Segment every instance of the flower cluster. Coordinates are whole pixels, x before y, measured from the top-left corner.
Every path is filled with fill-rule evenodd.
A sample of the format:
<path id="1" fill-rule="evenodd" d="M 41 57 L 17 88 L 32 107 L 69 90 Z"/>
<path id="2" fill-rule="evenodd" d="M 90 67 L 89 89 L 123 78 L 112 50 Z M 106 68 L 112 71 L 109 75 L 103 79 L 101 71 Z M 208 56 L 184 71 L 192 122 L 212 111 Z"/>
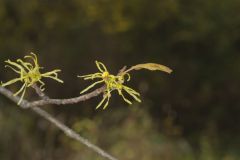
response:
<path id="1" fill-rule="evenodd" d="M 129 104 L 132 104 L 132 102 L 125 97 L 123 93 L 124 90 L 127 93 L 136 100 L 136 101 L 141 102 L 139 93 L 133 89 L 124 85 L 124 82 L 130 80 L 130 74 L 128 73 L 121 74 L 121 73 L 117 75 L 116 76 L 109 73 L 106 67 L 103 63 L 97 61 L 95 62 L 97 67 L 100 72 L 86 75 L 80 76 L 77 77 L 84 78 L 84 80 L 91 80 L 100 79 L 82 91 L 81 94 L 86 92 L 92 88 L 96 85 L 102 83 L 106 85 L 106 88 L 103 94 L 103 98 L 97 106 L 96 109 L 97 109 L 103 105 L 103 109 L 106 109 L 107 105 L 108 106 L 112 91 L 117 90 L 118 94 L 123 98 L 123 100 Z M 104 103 L 105 101 L 105 105 Z"/>
<path id="2" fill-rule="evenodd" d="M 146 69 L 152 71 L 162 71 L 167 73 L 171 73 L 172 71 L 171 69 L 163 65 L 154 63 L 148 63 L 140 64 L 133 66 L 126 70 L 120 71 L 121 72 L 117 75 L 113 75 L 109 73 L 106 67 L 103 63 L 97 61 L 95 62 L 97 67 L 100 72 L 95 73 L 81 76 L 77 76 L 84 79 L 85 80 L 93 80 L 97 79 L 98 81 L 95 82 L 82 91 L 81 94 L 86 92 L 95 86 L 95 85 L 103 83 L 106 87 L 103 94 L 103 98 L 97 106 L 96 109 L 97 109 L 103 105 L 103 109 L 106 109 L 109 103 L 109 101 L 111 97 L 111 92 L 117 90 L 118 94 L 123 98 L 123 100 L 129 104 L 132 104 L 132 102 L 124 96 L 123 91 L 127 93 L 134 99 L 139 102 L 141 102 L 140 95 L 140 93 L 139 93 L 133 89 L 123 84 L 127 81 L 130 81 L 131 77 L 129 73 L 130 71 L 137 70 Z"/>
<path id="3" fill-rule="evenodd" d="M 25 94 L 27 88 L 32 86 L 33 85 L 38 82 L 41 84 L 40 88 L 43 92 L 45 83 L 42 80 L 43 76 L 45 78 L 50 78 L 57 81 L 61 83 L 63 83 L 63 81 L 58 78 L 58 72 L 62 71 L 58 69 L 49 72 L 43 73 L 42 73 L 39 71 L 43 68 L 39 66 L 37 56 L 33 53 L 32 53 L 29 55 L 24 57 L 25 60 L 32 60 L 33 63 L 19 59 L 15 62 L 9 60 L 5 61 L 8 64 L 4 67 L 7 67 L 11 69 L 18 74 L 19 74 L 19 77 L 11 80 L 5 83 L 3 83 L 0 85 L 4 87 L 10 85 L 17 82 L 21 82 L 23 83 L 22 87 L 13 95 L 15 96 L 20 95 L 18 94 L 22 93 L 21 97 L 18 103 L 19 104 L 21 103 Z"/>

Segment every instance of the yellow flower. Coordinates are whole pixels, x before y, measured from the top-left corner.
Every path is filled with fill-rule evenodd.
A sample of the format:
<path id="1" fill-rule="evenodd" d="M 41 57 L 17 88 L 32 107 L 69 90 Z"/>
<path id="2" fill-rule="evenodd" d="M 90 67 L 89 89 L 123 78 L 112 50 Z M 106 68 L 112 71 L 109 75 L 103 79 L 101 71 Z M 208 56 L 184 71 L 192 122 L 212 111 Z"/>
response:
<path id="1" fill-rule="evenodd" d="M 123 91 L 127 92 L 130 96 L 134 98 L 136 101 L 141 102 L 140 98 L 140 94 L 131 88 L 124 85 L 123 85 L 127 76 L 127 81 L 131 80 L 130 79 L 130 74 L 128 73 L 121 74 L 117 75 L 116 76 L 109 73 L 106 67 L 103 63 L 96 61 L 95 62 L 97 67 L 100 72 L 95 73 L 81 76 L 77 76 L 83 78 L 85 79 L 83 80 L 91 80 L 100 79 L 82 91 L 81 90 L 81 94 L 86 92 L 95 86 L 95 85 L 100 84 L 102 83 L 106 85 L 106 88 L 103 94 L 103 98 L 101 102 L 97 105 L 96 109 L 97 109 L 103 105 L 103 109 L 106 109 L 109 103 L 110 98 L 111 96 L 111 92 L 115 90 L 117 90 L 119 95 L 122 96 L 123 100 L 129 104 L 132 104 L 132 102 L 125 97 L 123 93 Z"/>
<path id="2" fill-rule="evenodd" d="M 57 81 L 61 83 L 63 83 L 63 81 L 58 78 L 58 72 L 62 71 L 60 70 L 59 69 L 44 73 L 40 73 L 40 69 L 44 68 L 39 66 L 37 56 L 33 53 L 29 53 L 32 55 L 25 56 L 24 59 L 29 59 L 33 61 L 33 64 L 19 59 L 18 58 L 16 62 L 13 62 L 9 60 L 5 61 L 8 64 L 4 67 L 7 67 L 11 69 L 18 74 L 19 74 L 19 77 L 11 80 L 5 83 L 3 83 L 0 85 L 4 87 L 10 85 L 19 81 L 23 83 L 23 84 L 19 91 L 18 91 L 13 95 L 15 96 L 20 95 L 18 94 L 22 93 L 21 97 L 18 103 L 19 104 L 21 103 L 25 94 L 27 88 L 38 82 L 41 84 L 40 88 L 43 92 L 45 83 L 42 80 L 43 77 L 48 78 L 50 78 Z"/>

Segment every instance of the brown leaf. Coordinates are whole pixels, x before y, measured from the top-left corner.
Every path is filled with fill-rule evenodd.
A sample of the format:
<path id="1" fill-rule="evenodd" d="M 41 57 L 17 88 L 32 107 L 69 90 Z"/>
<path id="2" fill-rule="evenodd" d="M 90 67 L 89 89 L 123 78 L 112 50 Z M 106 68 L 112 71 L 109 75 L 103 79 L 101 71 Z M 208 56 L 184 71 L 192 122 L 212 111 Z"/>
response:
<path id="1" fill-rule="evenodd" d="M 169 75 L 172 71 L 171 69 L 163 65 L 154 63 L 147 63 L 143 64 L 140 64 L 133 66 L 125 72 L 128 72 L 132 70 L 138 70 L 145 69 L 153 71 L 157 71 L 157 70 L 169 73 Z"/>

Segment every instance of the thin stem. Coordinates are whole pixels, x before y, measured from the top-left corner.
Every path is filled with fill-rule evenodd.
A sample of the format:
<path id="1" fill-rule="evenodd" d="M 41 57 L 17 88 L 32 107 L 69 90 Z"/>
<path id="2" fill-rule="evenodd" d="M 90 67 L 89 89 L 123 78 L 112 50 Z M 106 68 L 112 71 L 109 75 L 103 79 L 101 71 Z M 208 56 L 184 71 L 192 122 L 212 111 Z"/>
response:
<path id="1" fill-rule="evenodd" d="M 75 103 L 77 103 L 88 100 L 99 95 L 105 90 L 105 86 L 103 86 L 89 93 L 82 95 L 78 97 L 66 99 L 49 99 L 51 98 L 40 100 L 34 101 L 28 104 L 27 108 L 30 108 L 38 106 L 51 105 L 51 104 L 58 105 L 77 104 Z"/>
<path id="2" fill-rule="evenodd" d="M 45 93 L 36 85 L 38 84 L 34 84 L 33 83 L 32 88 L 34 88 L 36 92 L 41 99 L 45 100 L 49 99 L 49 97 L 45 95 Z"/>

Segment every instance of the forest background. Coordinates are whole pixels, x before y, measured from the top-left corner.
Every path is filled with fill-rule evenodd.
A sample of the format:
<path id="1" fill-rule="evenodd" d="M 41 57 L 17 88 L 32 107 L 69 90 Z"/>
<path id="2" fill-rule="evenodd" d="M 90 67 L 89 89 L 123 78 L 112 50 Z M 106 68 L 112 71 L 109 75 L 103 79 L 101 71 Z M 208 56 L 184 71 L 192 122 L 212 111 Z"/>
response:
<path id="1" fill-rule="evenodd" d="M 38 53 L 40 64 L 48 70 L 59 68 L 63 71 L 59 76 L 65 81 L 64 86 L 48 80 L 46 93 L 52 97 L 63 98 L 78 96 L 80 91 L 90 84 L 76 77 L 79 75 L 96 72 L 94 61 L 99 60 L 106 64 L 111 72 L 115 73 L 125 65 L 129 66 L 145 62 L 161 63 L 175 70 L 171 75 L 160 73 L 143 71 L 134 73 L 130 85 L 141 93 L 143 102 L 128 106 L 117 96 L 113 96 L 107 110 L 94 110 L 101 97 L 95 98 L 80 104 L 59 107 L 53 106 L 47 106 L 43 107 L 63 122 L 70 126 L 81 135 L 86 137 L 120 159 L 153 160 L 159 159 L 170 160 L 235 160 L 240 159 L 240 115 L 240 89 L 240 0 L 234 0 L 158 0 L 154 1 L 142 0 L 119 0 L 115 1 L 105 0 L 56 0 L 52 1 L 44 0 L 0 0 L 0 81 L 6 81 L 15 76 L 4 68 L 4 61 L 8 59 L 15 60 L 31 52 Z M 28 159 L 41 160 L 70 160 L 81 159 L 88 160 L 101 158 L 84 146 L 68 138 L 60 131 L 46 121 L 30 111 L 20 109 L 14 104 L 0 95 L 0 160 L 24 160 Z M 33 96 L 34 92 L 30 90 L 27 94 L 29 100 Z M 16 90 L 18 86 L 11 86 L 10 90 Z"/>

